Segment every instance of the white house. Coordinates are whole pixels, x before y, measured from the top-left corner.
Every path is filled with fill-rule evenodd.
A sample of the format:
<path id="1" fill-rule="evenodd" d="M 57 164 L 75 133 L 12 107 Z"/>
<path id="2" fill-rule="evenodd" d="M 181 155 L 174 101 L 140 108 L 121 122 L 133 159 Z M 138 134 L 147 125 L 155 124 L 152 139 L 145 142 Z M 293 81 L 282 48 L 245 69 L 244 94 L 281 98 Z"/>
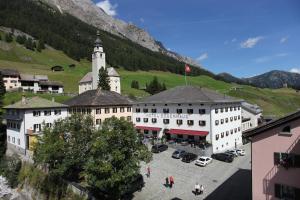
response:
<path id="1" fill-rule="evenodd" d="M 99 70 L 102 68 L 106 69 L 106 65 L 105 52 L 103 51 L 103 47 L 101 39 L 99 37 L 99 31 L 97 34 L 97 38 L 95 42 L 94 51 L 92 55 L 92 72 L 87 73 L 80 81 L 79 84 L 79 94 L 89 90 L 94 90 L 98 88 L 99 72 Z M 109 67 L 111 68 L 107 68 L 107 70 L 110 82 L 110 90 L 118 93 L 121 94 L 121 89 L 120 76 L 117 72 L 113 67 Z"/>
<path id="2" fill-rule="evenodd" d="M 258 125 L 262 123 L 262 110 L 258 105 L 254 105 L 246 102 L 242 102 L 242 132 L 244 132 L 250 129 L 256 128 Z"/>
<path id="3" fill-rule="evenodd" d="M 27 98 L 23 97 L 22 100 L 14 104 L 4 107 L 6 111 L 5 118 L 7 122 L 7 140 L 8 148 L 12 149 L 15 152 L 27 155 L 32 150 L 32 146 L 36 140 L 36 136 L 39 135 L 44 125 L 45 126 L 51 127 L 55 121 L 55 120 L 62 119 L 67 117 L 67 106 L 53 101 L 51 101 L 38 97 Z"/>
<path id="4" fill-rule="evenodd" d="M 235 147 L 242 144 L 241 123 L 241 100 L 234 99 L 207 89 L 191 86 L 180 86 L 162 92 L 146 98 L 138 102 L 133 105 L 133 122 L 136 128 L 143 134 L 160 138 L 164 136 L 168 139 L 179 138 L 201 141 L 206 141 L 212 144 L 212 153 L 221 152 Z"/>
<path id="5" fill-rule="evenodd" d="M 13 69 L 3 69 L 0 71 L 3 77 L 3 81 L 7 92 L 8 91 L 9 91 L 17 89 L 21 87 L 20 75 L 18 71 Z"/>

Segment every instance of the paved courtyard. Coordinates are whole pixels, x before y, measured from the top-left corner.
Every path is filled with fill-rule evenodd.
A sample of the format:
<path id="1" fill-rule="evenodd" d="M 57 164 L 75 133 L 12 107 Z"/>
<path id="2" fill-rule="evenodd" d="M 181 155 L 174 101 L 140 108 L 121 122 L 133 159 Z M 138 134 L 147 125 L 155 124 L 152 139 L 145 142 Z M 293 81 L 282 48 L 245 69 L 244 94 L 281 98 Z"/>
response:
<path id="1" fill-rule="evenodd" d="M 170 148 L 166 151 L 158 154 L 153 154 L 153 161 L 148 165 L 143 165 L 141 171 L 144 177 L 145 187 L 140 191 L 135 193 L 133 199 L 136 200 L 156 200 L 160 199 L 167 200 L 174 199 L 178 200 L 209 199 L 219 200 L 217 199 L 227 200 L 236 199 L 251 200 L 251 172 L 250 170 L 251 166 L 250 143 L 242 147 L 246 150 L 246 156 L 239 156 L 231 163 L 227 163 L 215 160 L 212 163 L 205 167 L 200 167 L 195 165 L 195 161 L 191 163 L 184 163 L 180 160 L 171 158 L 171 155 L 175 149 Z M 197 196 L 194 195 L 193 191 L 196 181 L 200 184 L 204 185 L 204 194 Z M 173 175 L 175 183 L 172 189 L 164 187 L 165 178 Z M 145 174 L 147 166 L 150 166 L 151 170 L 151 177 L 147 178 Z"/>

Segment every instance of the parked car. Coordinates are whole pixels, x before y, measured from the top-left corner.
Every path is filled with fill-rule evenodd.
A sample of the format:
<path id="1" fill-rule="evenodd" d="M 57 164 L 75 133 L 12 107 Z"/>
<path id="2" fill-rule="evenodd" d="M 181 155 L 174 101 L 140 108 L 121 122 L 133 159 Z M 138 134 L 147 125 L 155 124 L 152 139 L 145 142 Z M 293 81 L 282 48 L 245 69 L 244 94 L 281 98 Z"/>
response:
<path id="1" fill-rule="evenodd" d="M 182 158 L 182 161 L 188 163 L 189 163 L 197 159 L 198 156 L 195 154 L 187 152 L 187 153 L 184 154 Z"/>
<path id="2" fill-rule="evenodd" d="M 242 156 L 245 156 L 246 154 L 244 149 L 236 149 L 236 153 L 237 151 L 238 155 Z"/>
<path id="3" fill-rule="evenodd" d="M 182 141 L 181 144 L 182 146 L 186 146 L 190 144 L 189 143 L 188 141 Z"/>
<path id="4" fill-rule="evenodd" d="M 236 150 L 229 150 L 224 153 L 232 154 L 234 157 L 238 157 L 238 154 Z"/>
<path id="5" fill-rule="evenodd" d="M 234 158 L 235 157 L 231 154 L 225 153 L 215 153 L 217 154 L 213 154 L 211 157 L 214 159 L 226 162 L 233 162 Z"/>
<path id="6" fill-rule="evenodd" d="M 164 144 L 156 144 L 154 145 L 153 145 L 151 150 L 153 153 L 157 153 L 162 152 L 168 149 L 168 146 Z"/>
<path id="7" fill-rule="evenodd" d="M 183 156 L 186 152 L 183 150 L 178 149 L 174 151 L 172 155 L 173 158 L 179 159 L 183 157 Z"/>
<path id="8" fill-rule="evenodd" d="M 199 159 L 197 159 L 195 163 L 196 165 L 204 167 L 205 166 L 212 162 L 212 158 L 210 157 L 201 156 Z"/>

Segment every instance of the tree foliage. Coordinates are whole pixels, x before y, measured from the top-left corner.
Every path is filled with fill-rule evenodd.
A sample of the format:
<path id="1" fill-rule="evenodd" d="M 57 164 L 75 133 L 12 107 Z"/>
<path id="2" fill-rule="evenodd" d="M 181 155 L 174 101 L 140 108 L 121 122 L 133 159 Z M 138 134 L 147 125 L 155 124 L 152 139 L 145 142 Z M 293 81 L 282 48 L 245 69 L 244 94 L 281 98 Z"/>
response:
<path id="1" fill-rule="evenodd" d="M 149 162 L 152 156 L 145 145 L 142 144 L 132 124 L 124 119 L 120 120 L 114 117 L 106 120 L 103 124 L 102 129 L 97 132 L 94 137 L 89 159 L 85 166 L 85 174 L 87 182 L 91 186 L 97 191 L 104 191 L 112 198 L 118 199 L 126 190 L 126 188 L 139 173 L 140 165 L 140 161 L 145 161 Z"/>
<path id="2" fill-rule="evenodd" d="M 152 81 L 148 84 L 146 84 L 146 92 L 147 92 L 153 95 L 154 94 L 158 93 L 162 91 L 166 90 L 166 86 L 163 82 L 162 84 L 158 81 L 157 77 L 154 77 Z"/>
<path id="3" fill-rule="evenodd" d="M 135 80 L 134 79 L 131 83 L 131 88 L 139 89 L 139 82 Z"/>
<path id="4" fill-rule="evenodd" d="M 41 39 L 38 41 L 37 50 L 39 52 L 41 52 L 44 48 L 45 50 L 45 44 L 43 39 Z"/>
<path id="5" fill-rule="evenodd" d="M 9 43 L 11 43 L 13 41 L 13 37 L 12 33 L 6 33 L 5 36 L 5 41 Z"/>
<path id="6" fill-rule="evenodd" d="M 110 81 L 107 70 L 102 67 L 101 67 L 99 71 L 99 73 L 98 78 L 99 76 L 98 84 L 98 88 L 102 88 L 100 89 L 105 90 L 109 91 L 110 89 Z"/>

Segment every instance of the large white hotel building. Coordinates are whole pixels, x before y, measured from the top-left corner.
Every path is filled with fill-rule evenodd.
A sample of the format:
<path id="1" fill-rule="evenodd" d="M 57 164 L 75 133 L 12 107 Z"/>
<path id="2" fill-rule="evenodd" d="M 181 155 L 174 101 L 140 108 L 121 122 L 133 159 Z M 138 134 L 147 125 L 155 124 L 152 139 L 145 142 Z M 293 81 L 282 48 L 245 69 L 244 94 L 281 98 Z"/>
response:
<path id="1" fill-rule="evenodd" d="M 220 152 L 237 147 L 238 145 L 242 144 L 241 119 L 241 100 L 237 100 L 232 98 L 207 89 L 191 86 L 179 86 L 146 98 L 133 105 L 133 122 L 138 130 L 143 134 L 160 138 L 164 135 L 168 139 L 183 138 L 197 141 L 201 140 L 206 141 L 212 144 L 212 153 Z"/>

